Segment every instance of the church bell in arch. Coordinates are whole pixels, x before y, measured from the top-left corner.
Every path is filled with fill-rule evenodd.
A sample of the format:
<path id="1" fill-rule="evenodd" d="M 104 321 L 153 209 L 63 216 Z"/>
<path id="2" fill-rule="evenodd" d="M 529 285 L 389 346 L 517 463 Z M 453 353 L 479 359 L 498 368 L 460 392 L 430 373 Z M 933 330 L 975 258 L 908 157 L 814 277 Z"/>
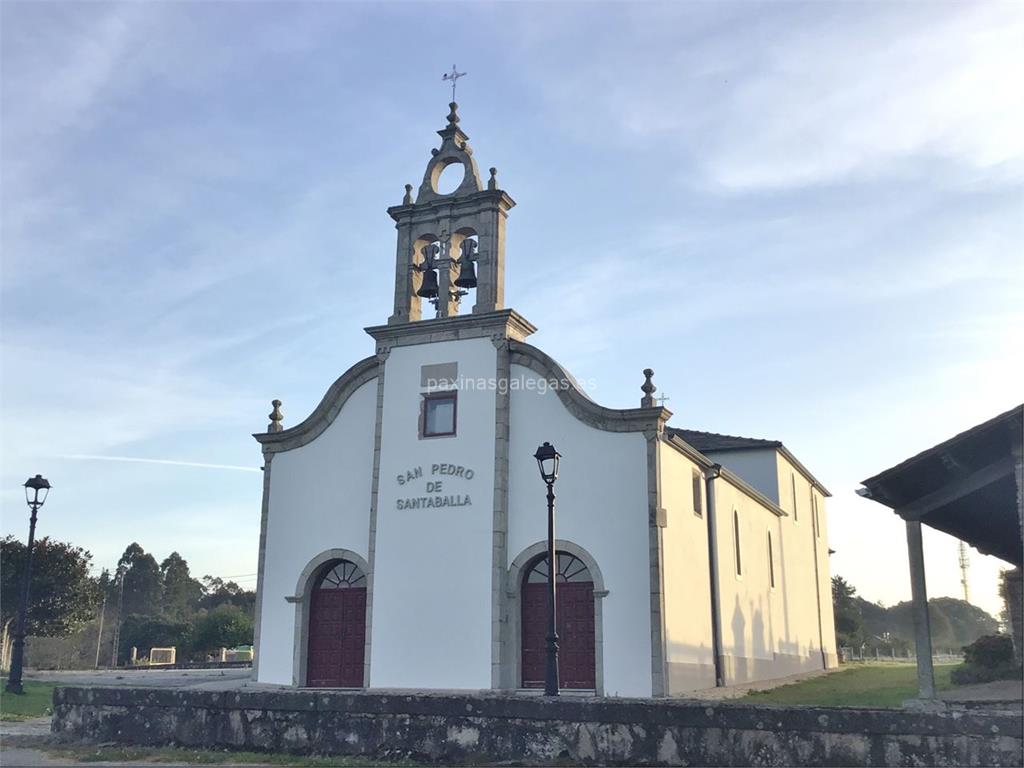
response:
<path id="1" fill-rule="evenodd" d="M 468 238 L 461 243 L 461 256 L 459 260 L 459 275 L 455 281 L 456 286 L 463 289 L 469 289 L 476 288 L 478 284 L 475 267 L 477 243 L 473 240 Z"/>
<path id="2" fill-rule="evenodd" d="M 481 179 L 467 136 L 459 126 L 458 105 L 452 102 L 446 127 L 438 132 L 442 140 L 439 148 L 433 150 L 415 199 L 409 184 L 402 204 L 388 209 L 398 232 L 396 262 L 394 311 L 388 323 L 399 324 L 422 320 L 424 299 L 435 305 L 437 318 L 453 317 L 469 309 L 469 301 L 460 301 L 474 291 L 471 313 L 480 314 L 504 309 L 505 222 L 508 212 L 515 204 L 514 200 L 497 186 L 496 169 L 492 168 L 486 185 Z M 461 163 L 464 173 L 458 187 L 450 193 L 439 192 L 438 181 L 446 167 Z"/>
<path id="3" fill-rule="evenodd" d="M 439 294 L 438 271 L 434 269 L 425 269 L 423 275 L 423 280 L 420 287 L 416 292 L 417 296 L 427 299 L 435 299 Z"/>
<path id="4" fill-rule="evenodd" d="M 414 268 L 422 273 L 422 281 L 420 287 L 416 290 L 416 295 L 429 300 L 438 298 L 439 292 L 438 272 L 436 266 L 439 249 L 437 245 L 432 244 L 422 248 L 423 262 Z"/>

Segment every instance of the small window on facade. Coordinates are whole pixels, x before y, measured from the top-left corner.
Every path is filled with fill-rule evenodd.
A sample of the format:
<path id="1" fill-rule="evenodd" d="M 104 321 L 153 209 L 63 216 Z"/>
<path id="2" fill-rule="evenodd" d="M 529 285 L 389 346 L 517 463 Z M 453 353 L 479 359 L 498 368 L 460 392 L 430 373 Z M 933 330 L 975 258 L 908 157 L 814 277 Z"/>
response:
<path id="1" fill-rule="evenodd" d="M 811 500 L 812 506 L 812 520 L 815 536 L 819 539 L 821 534 L 820 529 L 819 508 L 816 496 L 814 495 L 812 490 Z"/>
<path id="2" fill-rule="evenodd" d="M 702 482 L 702 475 L 695 470 L 692 474 L 692 483 L 693 511 L 698 517 L 702 517 L 703 511 L 701 488 Z"/>
<path id="3" fill-rule="evenodd" d="M 742 575 L 741 547 L 740 538 L 740 525 L 738 511 L 734 509 L 734 534 L 735 556 L 735 563 L 736 575 L 738 576 Z"/>
<path id="4" fill-rule="evenodd" d="M 798 505 L 796 484 L 795 473 L 791 473 L 791 489 L 793 512 L 794 522 L 798 522 Z"/>
<path id="5" fill-rule="evenodd" d="M 770 587 L 774 589 L 776 585 L 775 578 L 773 545 L 771 532 L 769 530 L 768 535 L 768 559 L 770 583 Z"/>
<path id="6" fill-rule="evenodd" d="M 423 437 L 452 436 L 456 434 L 456 392 L 443 392 L 424 395 L 421 431 Z"/>

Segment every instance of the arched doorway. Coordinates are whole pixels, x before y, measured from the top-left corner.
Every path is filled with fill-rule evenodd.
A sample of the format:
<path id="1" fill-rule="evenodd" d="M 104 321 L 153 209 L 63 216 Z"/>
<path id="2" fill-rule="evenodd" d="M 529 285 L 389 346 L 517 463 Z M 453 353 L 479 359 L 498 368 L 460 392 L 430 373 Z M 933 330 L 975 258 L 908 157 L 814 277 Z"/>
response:
<path id="1" fill-rule="evenodd" d="M 362 687 L 364 680 L 364 658 L 366 627 L 366 575 L 359 566 L 349 560 L 336 560 L 325 565 L 311 592 L 310 603 L 306 685 L 313 687 Z"/>
<path id="2" fill-rule="evenodd" d="M 594 689 L 596 685 L 594 584 L 589 570 L 582 560 L 570 553 L 559 551 L 556 555 L 556 621 L 559 640 L 559 684 L 562 689 Z M 545 678 L 548 605 L 547 581 L 548 577 L 548 559 L 545 554 L 532 563 L 523 579 L 521 607 L 522 657 L 522 687 L 543 687 Z"/>

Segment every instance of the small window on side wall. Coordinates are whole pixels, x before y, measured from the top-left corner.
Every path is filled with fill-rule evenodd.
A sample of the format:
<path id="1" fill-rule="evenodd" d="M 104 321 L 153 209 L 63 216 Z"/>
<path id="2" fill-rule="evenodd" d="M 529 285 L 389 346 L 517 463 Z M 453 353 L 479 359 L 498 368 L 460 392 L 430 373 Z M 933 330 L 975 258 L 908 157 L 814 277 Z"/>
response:
<path id="1" fill-rule="evenodd" d="M 735 569 L 737 577 L 742 576 L 742 562 L 740 536 L 740 521 L 738 511 L 734 509 L 733 514 L 733 518 L 735 557 Z"/>
<path id="2" fill-rule="evenodd" d="M 433 437 L 454 436 L 456 432 L 456 406 L 457 396 L 455 392 L 441 392 L 423 395 L 421 427 L 421 437 Z"/>
<path id="3" fill-rule="evenodd" d="M 693 471 L 692 476 L 692 485 L 693 511 L 696 516 L 702 517 L 703 513 L 702 495 L 701 490 L 702 481 L 702 476 L 698 471 Z"/>
<path id="4" fill-rule="evenodd" d="M 791 473 L 791 489 L 793 513 L 793 518 L 794 522 L 799 522 L 799 514 L 795 473 Z"/>

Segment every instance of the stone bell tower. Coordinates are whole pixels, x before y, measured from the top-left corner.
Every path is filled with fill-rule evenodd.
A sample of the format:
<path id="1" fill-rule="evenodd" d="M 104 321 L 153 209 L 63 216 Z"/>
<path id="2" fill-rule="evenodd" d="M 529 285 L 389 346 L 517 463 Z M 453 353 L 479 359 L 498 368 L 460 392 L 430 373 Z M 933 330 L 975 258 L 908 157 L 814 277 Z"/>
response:
<path id="1" fill-rule="evenodd" d="M 462 303 L 476 291 L 471 313 L 478 314 L 503 309 L 504 299 L 505 220 L 515 201 L 497 186 L 496 169 L 490 167 L 490 178 L 484 188 L 467 136 L 458 125 L 457 103 L 451 102 L 447 127 L 437 132 L 442 138 L 440 149 L 434 149 L 415 199 L 412 195 L 412 185 L 407 185 L 403 204 L 387 209 L 398 230 L 394 310 L 388 324 L 401 324 L 420 320 L 423 314 L 423 299 L 434 305 L 437 317 L 454 317 L 467 308 Z M 452 164 L 462 164 L 463 180 L 453 192 L 445 195 L 438 191 L 438 182 L 443 171 Z"/>

